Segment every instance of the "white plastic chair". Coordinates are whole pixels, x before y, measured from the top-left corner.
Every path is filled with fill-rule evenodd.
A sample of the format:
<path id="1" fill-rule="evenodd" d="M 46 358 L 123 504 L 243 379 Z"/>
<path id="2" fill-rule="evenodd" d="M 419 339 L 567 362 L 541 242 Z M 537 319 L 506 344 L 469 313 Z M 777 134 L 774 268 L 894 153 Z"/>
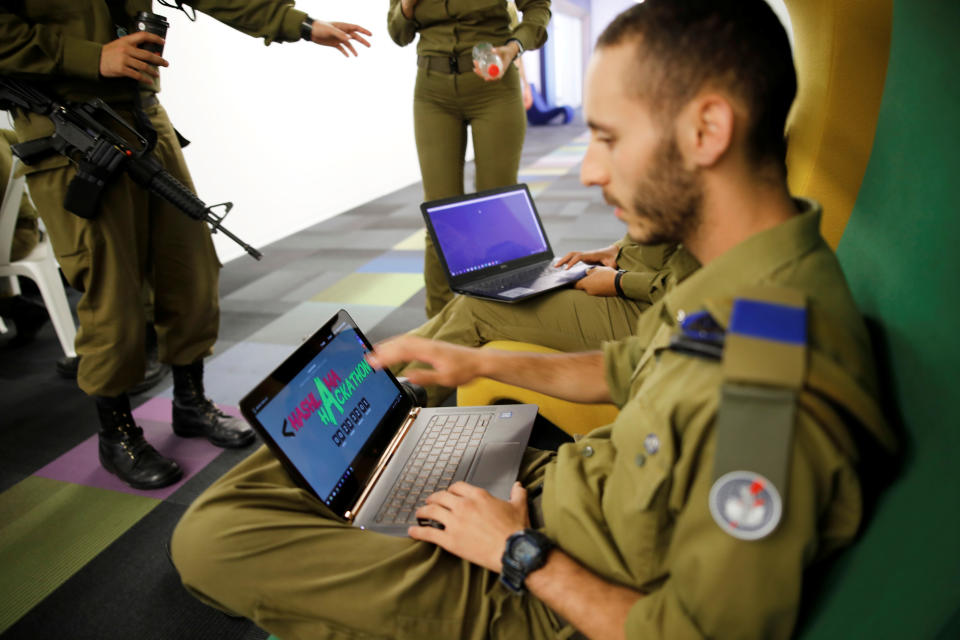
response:
<path id="1" fill-rule="evenodd" d="M 76 329 L 53 251 L 46 236 L 40 239 L 36 247 L 25 257 L 12 263 L 11 258 L 12 243 L 22 195 L 25 187 L 25 176 L 15 177 L 20 160 L 14 158 L 7 189 L 0 204 L 0 277 L 8 277 L 14 294 L 19 294 L 20 290 L 16 276 L 27 276 L 37 283 L 53 325 L 65 354 L 70 357 L 75 356 L 74 344 Z"/>

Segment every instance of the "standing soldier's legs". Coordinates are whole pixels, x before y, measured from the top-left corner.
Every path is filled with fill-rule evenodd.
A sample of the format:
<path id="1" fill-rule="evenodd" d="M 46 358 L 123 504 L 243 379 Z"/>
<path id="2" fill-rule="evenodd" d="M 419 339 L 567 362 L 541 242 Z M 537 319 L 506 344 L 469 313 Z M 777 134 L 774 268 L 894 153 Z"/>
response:
<path id="1" fill-rule="evenodd" d="M 471 125 L 476 167 L 476 190 L 483 190 L 516 184 L 526 129 L 526 115 L 523 105 L 519 73 L 511 64 L 507 72 L 499 82 L 487 82 L 474 75 L 465 79 L 463 97 L 465 110 Z"/>
<path id="2" fill-rule="evenodd" d="M 57 258 L 69 282 L 83 294 L 76 306 L 80 325 L 74 346 L 80 358 L 77 377 L 80 388 L 95 399 L 100 423 L 98 452 L 101 464 L 133 487 L 147 489 L 166 486 L 181 478 L 182 472 L 176 462 L 159 454 L 144 438 L 142 430 L 135 424 L 126 391 L 143 378 L 145 325 L 141 295 L 143 279 L 148 263 L 148 209 L 146 193 L 125 176 L 117 176 L 104 190 L 97 215 L 88 221 L 63 209 L 63 197 L 75 173 L 72 167 L 62 165 L 31 174 L 28 180 L 34 199 L 46 225 Z"/>
<path id="3" fill-rule="evenodd" d="M 150 194 L 150 245 L 152 253 L 152 280 L 154 291 L 154 321 L 157 331 L 160 361 L 172 364 L 174 391 L 172 427 L 175 433 L 185 437 L 203 436 L 217 446 L 237 448 L 250 444 L 255 438 L 253 431 L 243 420 L 225 414 L 205 395 L 203 375 L 203 358 L 211 354 L 219 328 L 218 280 L 220 266 L 206 223 L 191 218 L 157 196 Z M 163 108 L 158 104 L 146 110 L 158 135 L 155 153 L 169 174 L 193 190 L 193 185 L 175 133 Z"/>
<path id="4" fill-rule="evenodd" d="M 459 76 L 419 69 L 414 94 L 414 115 L 415 137 L 423 185 L 424 197 L 426 201 L 462 194 L 464 178 L 463 171 L 466 146 L 466 125 L 456 98 L 456 85 Z M 444 270 L 429 235 L 427 235 L 424 262 L 424 275 L 426 290 L 426 312 L 428 317 L 434 317 L 452 297 Z"/>

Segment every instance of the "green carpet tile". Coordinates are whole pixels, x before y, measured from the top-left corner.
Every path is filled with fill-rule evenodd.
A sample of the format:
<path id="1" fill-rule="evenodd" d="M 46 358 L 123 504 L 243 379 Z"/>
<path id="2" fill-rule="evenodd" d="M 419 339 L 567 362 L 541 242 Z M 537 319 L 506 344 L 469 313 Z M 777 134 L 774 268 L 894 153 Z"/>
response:
<path id="1" fill-rule="evenodd" d="M 0 633 L 64 582 L 158 504 L 158 500 L 31 476 L 0 495 L 0 593 Z"/>

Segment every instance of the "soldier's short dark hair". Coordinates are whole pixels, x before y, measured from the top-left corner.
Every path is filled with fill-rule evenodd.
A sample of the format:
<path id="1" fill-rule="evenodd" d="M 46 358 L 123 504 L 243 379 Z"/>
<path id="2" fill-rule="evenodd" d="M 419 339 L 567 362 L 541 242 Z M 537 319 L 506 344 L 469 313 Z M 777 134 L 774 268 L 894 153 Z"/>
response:
<path id="1" fill-rule="evenodd" d="M 628 79 L 637 95 L 646 99 L 657 114 L 674 116 L 679 108 L 706 86 L 714 84 L 740 98 L 749 111 L 747 145 L 751 160 L 761 163 L 774 162 L 784 167 L 786 150 L 785 123 L 797 89 L 797 81 L 788 37 L 776 14 L 764 0 L 647 0 L 621 13 L 600 35 L 596 47 L 601 48 L 637 40 L 644 71 Z"/>

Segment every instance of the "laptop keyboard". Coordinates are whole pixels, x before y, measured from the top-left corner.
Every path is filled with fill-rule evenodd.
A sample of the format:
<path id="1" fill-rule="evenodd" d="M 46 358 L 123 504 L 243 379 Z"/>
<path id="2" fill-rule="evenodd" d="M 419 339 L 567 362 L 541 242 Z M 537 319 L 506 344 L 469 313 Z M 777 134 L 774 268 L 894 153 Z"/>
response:
<path id="1" fill-rule="evenodd" d="M 559 270 L 549 263 L 545 265 L 538 264 L 505 274 L 501 276 L 496 276 L 470 285 L 469 289 L 473 292 L 484 294 L 495 294 L 519 286 L 529 284 L 542 275 L 548 275 Z"/>
<path id="2" fill-rule="evenodd" d="M 458 413 L 446 415 L 435 415 L 431 418 L 412 455 L 407 460 L 390 494 L 377 513 L 376 522 L 384 524 L 405 524 L 415 522 L 415 510 L 424 504 L 428 496 L 451 485 L 461 461 L 469 464 L 476 453 L 483 435 L 493 417 L 493 413 Z"/>

